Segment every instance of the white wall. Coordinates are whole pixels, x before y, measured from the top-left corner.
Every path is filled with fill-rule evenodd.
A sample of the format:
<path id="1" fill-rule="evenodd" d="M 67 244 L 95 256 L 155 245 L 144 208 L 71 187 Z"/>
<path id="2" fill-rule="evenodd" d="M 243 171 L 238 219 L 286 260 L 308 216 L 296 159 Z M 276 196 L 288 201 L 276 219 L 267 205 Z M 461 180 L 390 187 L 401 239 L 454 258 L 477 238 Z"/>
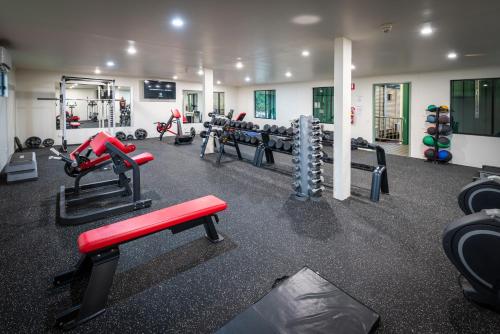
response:
<path id="1" fill-rule="evenodd" d="M 411 82 L 410 101 L 410 156 L 423 159 L 424 146 L 422 140 L 428 125 L 425 121 L 425 109 L 429 104 L 450 105 L 450 80 L 500 77 L 500 67 L 494 68 L 470 69 L 454 71 L 406 74 L 352 79 L 355 86 L 352 97 L 352 105 L 356 107 L 354 123 L 352 127 L 352 137 L 363 137 L 373 141 L 373 85 L 379 83 L 400 83 Z M 243 111 L 247 113 L 246 119 L 261 125 L 268 123 L 287 126 L 290 120 L 301 114 L 312 114 L 312 87 L 333 86 L 333 81 L 325 81 L 239 87 L 238 92 L 238 111 Z M 463 135 L 456 135 L 452 137 L 451 151 L 453 155 L 452 163 L 480 167 L 485 164 L 500 166 L 500 138 Z M 261 89 L 276 89 L 276 120 L 254 119 L 254 91 Z M 329 125 L 325 125 L 325 129 L 334 129 Z"/>
<path id="2" fill-rule="evenodd" d="M 58 144 L 60 140 L 60 131 L 56 131 L 55 119 L 57 112 L 54 101 L 38 101 L 37 97 L 54 97 L 56 84 L 60 81 L 62 75 L 69 75 L 91 77 L 96 77 L 95 75 L 26 70 L 18 70 L 17 75 L 18 90 L 17 105 L 17 123 L 16 132 L 22 141 L 31 136 L 37 136 L 43 139 L 48 138 L 54 138 Z M 202 83 L 177 82 L 177 101 L 165 101 L 143 100 L 142 86 L 144 78 L 121 77 L 100 75 L 100 77 L 114 79 L 116 86 L 130 87 L 132 98 L 132 127 L 126 128 L 116 128 L 117 131 L 123 131 L 128 134 L 132 134 L 138 128 L 146 129 L 150 137 L 158 136 L 154 122 L 159 121 L 167 121 L 170 115 L 170 110 L 174 108 L 182 110 L 182 90 L 202 90 Z M 96 133 L 96 129 L 69 129 L 68 134 L 68 144 L 79 143 Z M 216 86 L 215 91 L 225 91 L 227 109 L 236 109 L 236 91 L 235 87 Z M 202 124 L 187 124 L 183 127 L 188 130 L 192 125 L 199 133 L 203 128 Z"/>
<path id="3" fill-rule="evenodd" d="M 14 152 L 15 122 L 16 87 L 16 80 L 15 71 L 8 72 L 8 97 L 0 97 L 0 170 L 2 170 L 10 158 L 10 155 Z"/>

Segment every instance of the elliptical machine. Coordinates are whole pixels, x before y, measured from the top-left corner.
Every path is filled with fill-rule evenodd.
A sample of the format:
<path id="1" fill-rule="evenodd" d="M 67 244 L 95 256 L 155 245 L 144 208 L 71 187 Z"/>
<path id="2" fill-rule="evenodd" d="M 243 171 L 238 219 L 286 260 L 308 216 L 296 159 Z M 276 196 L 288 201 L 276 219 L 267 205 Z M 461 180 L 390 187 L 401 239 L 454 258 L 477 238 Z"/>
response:
<path id="1" fill-rule="evenodd" d="M 166 123 L 164 122 L 159 122 L 153 123 L 157 125 L 156 129 L 160 134 L 160 140 L 161 142 L 163 137 L 166 132 L 172 133 L 174 136 L 175 134 L 175 139 L 174 143 L 177 145 L 181 145 L 192 144 L 193 140 L 196 135 L 196 131 L 192 126 L 189 133 L 190 134 L 183 134 L 181 116 L 180 112 L 176 109 L 171 111 L 171 115 L 169 119 Z M 177 124 L 176 132 L 170 130 L 174 122 Z"/>
<path id="2" fill-rule="evenodd" d="M 500 313 L 500 255 L 500 197 L 500 175 L 491 175 L 481 178 L 482 173 L 479 173 L 480 178 L 463 188 L 458 197 L 459 206 L 467 215 L 447 225 L 443 234 L 443 246 L 445 253 L 461 274 L 459 283 L 466 298 L 479 304 L 494 310 Z"/>

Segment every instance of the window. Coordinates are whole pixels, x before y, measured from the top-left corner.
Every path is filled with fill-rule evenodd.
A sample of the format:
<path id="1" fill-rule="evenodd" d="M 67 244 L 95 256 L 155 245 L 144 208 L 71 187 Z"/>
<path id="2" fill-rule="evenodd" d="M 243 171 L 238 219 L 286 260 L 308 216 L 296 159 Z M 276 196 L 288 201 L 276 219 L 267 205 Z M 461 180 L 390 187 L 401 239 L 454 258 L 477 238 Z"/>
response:
<path id="1" fill-rule="evenodd" d="M 454 133 L 485 136 L 496 136 L 500 137 L 500 78 L 490 79 L 451 80 L 451 111 L 452 125 Z"/>
<path id="2" fill-rule="evenodd" d="M 8 80 L 7 73 L 0 71 L 0 97 L 7 97 L 8 95 Z"/>
<path id="3" fill-rule="evenodd" d="M 333 124 L 333 109 L 334 87 L 318 87 L 313 89 L 313 116 L 319 119 L 320 123 L 324 123 Z"/>
<path id="4" fill-rule="evenodd" d="M 224 92 L 214 92 L 214 112 L 219 113 L 217 114 L 224 115 L 225 113 L 224 94 Z"/>
<path id="5" fill-rule="evenodd" d="M 255 118 L 276 119 L 276 107 L 275 109 L 276 101 L 276 95 L 275 90 L 259 90 L 254 92 L 255 112 Z"/>

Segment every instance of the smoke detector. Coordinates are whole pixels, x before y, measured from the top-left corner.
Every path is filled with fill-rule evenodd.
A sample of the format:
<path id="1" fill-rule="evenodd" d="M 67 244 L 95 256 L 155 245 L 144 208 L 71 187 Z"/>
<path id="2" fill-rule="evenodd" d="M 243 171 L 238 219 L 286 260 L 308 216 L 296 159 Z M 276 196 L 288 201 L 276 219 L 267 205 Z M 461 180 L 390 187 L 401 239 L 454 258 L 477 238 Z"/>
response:
<path id="1" fill-rule="evenodd" d="M 385 23 L 380 26 L 381 31 L 384 33 L 390 33 L 392 31 L 393 25 L 392 23 Z"/>

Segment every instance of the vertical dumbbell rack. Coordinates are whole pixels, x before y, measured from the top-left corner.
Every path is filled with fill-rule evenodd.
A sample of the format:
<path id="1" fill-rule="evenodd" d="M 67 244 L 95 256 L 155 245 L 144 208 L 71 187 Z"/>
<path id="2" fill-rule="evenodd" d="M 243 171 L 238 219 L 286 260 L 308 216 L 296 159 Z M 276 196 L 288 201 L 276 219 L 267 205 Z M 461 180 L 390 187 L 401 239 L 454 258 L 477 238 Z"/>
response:
<path id="1" fill-rule="evenodd" d="M 294 181 L 292 185 L 297 199 L 306 201 L 308 199 L 316 200 L 320 198 L 324 189 L 323 183 L 324 181 L 322 168 L 323 164 L 322 157 L 321 130 L 318 119 L 316 119 L 311 116 L 302 116 L 292 122 L 293 132 L 293 142 L 292 161 L 294 165 Z"/>

